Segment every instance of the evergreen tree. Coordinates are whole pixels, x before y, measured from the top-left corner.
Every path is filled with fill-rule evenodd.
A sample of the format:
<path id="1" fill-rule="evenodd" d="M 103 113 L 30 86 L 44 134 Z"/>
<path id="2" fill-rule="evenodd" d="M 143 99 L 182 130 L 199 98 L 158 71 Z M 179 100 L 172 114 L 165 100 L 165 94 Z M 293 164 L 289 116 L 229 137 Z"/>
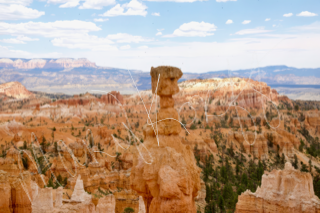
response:
<path id="1" fill-rule="evenodd" d="M 312 162 L 310 158 L 309 160 L 309 171 L 311 174 L 312 170 Z"/>
<path id="2" fill-rule="evenodd" d="M 294 162 L 292 164 L 295 169 L 298 169 L 298 159 L 296 154 L 294 154 Z"/>
<path id="3" fill-rule="evenodd" d="M 127 207 L 125 208 L 123 213 L 133 213 L 134 211 L 134 209 L 130 207 Z"/>
<path id="4" fill-rule="evenodd" d="M 205 213 L 216 213 L 216 205 L 214 201 L 212 201 L 206 205 L 205 209 Z"/>
<path id="5" fill-rule="evenodd" d="M 242 184 L 240 184 L 237 190 L 237 194 L 240 195 L 242 195 L 240 194 L 246 190 L 246 186 L 245 188 Z"/>
<path id="6" fill-rule="evenodd" d="M 222 194 L 223 194 L 223 198 L 228 209 L 233 209 L 234 207 L 234 193 L 231 185 L 229 184 L 231 183 L 227 183 L 224 187 Z"/>
<path id="7" fill-rule="evenodd" d="M 220 209 L 221 212 L 224 213 L 225 211 L 225 205 L 223 197 L 220 195 L 218 201 L 218 205 Z"/>
<path id="8" fill-rule="evenodd" d="M 241 180 L 241 182 L 243 185 L 243 186 L 247 187 L 248 185 L 248 178 L 246 173 L 243 173 Z"/>
<path id="9" fill-rule="evenodd" d="M 223 184 L 224 183 L 227 183 L 228 181 L 227 171 L 225 166 L 222 166 L 220 170 L 220 175 L 222 179 Z"/>
<path id="10" fill-rule="evenodd" d="M 314 185 L 314 189 L 315 193 L 319 198 L 320 196 L 320 178 Z"/>
<path id="11" fill-rule="evenodd" d="M 301 162 L 302 163 L 301 170 L 299 171 L 304 172 L 309 172 L 309 171 L 306 164 L 305 164 Z"/>

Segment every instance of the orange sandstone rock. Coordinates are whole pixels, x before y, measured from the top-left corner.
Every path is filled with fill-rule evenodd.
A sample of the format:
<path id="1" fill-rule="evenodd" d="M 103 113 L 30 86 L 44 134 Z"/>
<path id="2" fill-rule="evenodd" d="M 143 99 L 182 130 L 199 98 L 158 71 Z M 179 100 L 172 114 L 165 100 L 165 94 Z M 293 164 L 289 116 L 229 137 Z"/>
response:
<path id="1" fill-rule="evenodd" d="M 166 120 L 158 122 L 158 132 L 154 133 L 151 126 L 146 126 L 144 132 L 145 139 L 143 144 L 145 148 L 138 147 L 142 155 L 135 155 L 131 175 L 131 180 L 132 188 L 136 191 L 143 197 L 147 213 L 163 213 L 167 212 L 176 213 L 196 213 L 195 199 L 200 189 L 200 169 L 196 165 L 194 156 L 190 146 L 182 144 L 179 134 L 181 130 L 180 122 L 169 118 L 178 118 L 178 112 L 172 108 L 172 96 L 180 91 L 177 82 L 182 75 L 181 69 L 173 67 L 161 66 L 156 68 L 151 68 L 150 74 L 152 78 L 152 92 L 160 95 L 160 103 L 162 102 L 158 117 Z M 158 133 L 158 140 L 154 135 Z"/>
<path id="2" fill-rule="evenodd" d="M 265 172 L 262 178 L 261 189 L 259 186 L 255 194 L 248 190 L 243 193 L 239 196 L 237 205 L 236 206 L 236 213 L 258 213 L 262 212 L 277 213 L 279 212 L 284 213 L 316 213 L 320 212 L 320 199 L 314 194 L 312 176 L 308 173 L 301 172 L 292 167 L 291 163 L 287 162 L 284 170 L 274 170 L 271 172 Z"/>
<path id="3" fill-rule="evenodd" d="M 11 213 L 12 211 L 12 209 L 10 209 L 11 199 L 11 187 L 9 183 L 8 182 L 7 172 L 0 170 L 0 193 L 1 197 L 0 202 L 0 212 L 5 213 Z"/>

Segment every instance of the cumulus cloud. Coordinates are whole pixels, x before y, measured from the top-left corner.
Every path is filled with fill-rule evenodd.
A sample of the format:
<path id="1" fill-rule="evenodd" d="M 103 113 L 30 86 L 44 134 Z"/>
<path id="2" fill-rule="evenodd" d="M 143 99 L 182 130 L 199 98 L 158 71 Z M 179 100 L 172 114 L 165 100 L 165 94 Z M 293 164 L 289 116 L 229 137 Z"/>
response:
<path id="1" fill-rule="evenodd" d="M 118 43 L 135 43 L 151 41 L 150 39 L 147 39 L 140 36 L 136 36 L 124 33 L 119 33 L 115 34 L 112 34 L 107 36 L 107 38 Z"/>
<path id="2" fill-rule="evenodd" d="M 79 9 L 95 9 L 99 10 L 106 6 L 109 6 L 114 4 L 117 2 L 114 0 L 48 0 L 47 3 L 58 4 L 60 4 L 59 8 L 70 8 L 75 7 L 79 5 Z"/>
<path id="3" fill-rule="evenodd" d="M 114 0 L 87 0 L 78 8 L 81 9 L 101 9 L 105 6 L 107 6 L 115 4 L 117 2 Z"/>
<path id="4" fill-rule="evenodd" d="M 271 19 L 270 18 L 266 18 L 265 21 L 270 21 Z"/>
<path id="5" fill-rule="evenodd" d="M 25 41 L 36 41 L 40 40 L 37 38 L 30 38 L 25 36 L 19 35 L 21 36 L 18 36 L 15 38 L 4 39 L 0 40 L 0 42 L 6 43 L 19 44 L 25 44 Z"/>
<path id="6" fill-rule="evenodd" d="M 162 32 L 158 32 L 157 31 L 156 36 L 158 36 L 162 35 Z"/>
<path id="7" fill-rule="evenodd" d="M 160 13 L 155 13 L 157 12 L 151 14 L 154 16 L 160 16 Z"/>
<path id="8" fill-rule="evenodd" d="M 202 21 L 203 22 L 191 22 L 182 24 L 179 28 L 174 31 L 173 34 L 169 35 L 165 35 L 164 37 L 182 37 L 180 36 L 187 37 L 204 37 L 214 35 L 214 33 L 212 32 L 216 31 L 216 27 L 217 28 L 214 24 L 207 23 Z"/>
<path id="9" fill-rule="evenodd" d="M 80 0 L 48 0 L 47 3 L 50 4 L 60 4 L 59 7 L 60 8 L 70 8 L 78 6 L 80 2 Z"/>
<path id="10" fill-rule="evenodd" d="M 129 45 L 123 45 L 125 46 L 121 46 L 120 49 L 124 50 L 129 49 L 132 47 Z"/>
<path id="11" fill-rule="evenodd" d="M 51 43 L 55 46 L 59 47 L 63 47 L 73 49 L 87 49 L 95 51 L 111 51 L 118 50 L 114 43 L 134 43 L 147 42 L 152 41 L 152 39 L 148 39 L 141 36 L 136 36 L 124 33 L 111 34 L 105 37 L 100 37 L 88 34 L 91 32 L 100 31 L 101 29 L 95 23 L 76 20 L 71 21 L 58 21 L 45 23 L 41 22 L 33 22 L 21 23 L 17 24 L 0 22 L 0 34 L 5 35 L 9 35 L 16 36 L 16 38 L 9 39 L 0 41 L 9 43 L 19 43 L 21 44 L 27 41 L 39 40 L 38 39 L 26 37 L 32 35 L 40 36 L 48 38 L 52 38 Z"/>
<path id="12" fill-rule="evenodd" d="M 257 28 L 251 29 L 247 29 L 241 30 L 235 33 L 237 35 L 243 35 L 252 34 L 265 33 L 273 31 L 271 30 L 265 30 L 264 27 L 259 27 Z"/>
<path id="13" fill-rule="evenodd" d="M 292 13 L 288 13 L 283 15 L 285 17 L 290 17 L 294 14 Z"/>
<path id="14" fill-rule="evenodd" d="M 315 13 L 313 13 L 308 11 L 304 11 L 296 15 L 299 16 L 306 17 L 310 17 L 319 16 Z"/>
<path id="15" fill-rule="evenodd" d="M 123 4 L 122 5 L 118 4 L 106 12 L 102 14 L 99 15 L 102 16 L 111 17 L 116 16 L 126 16 L 133 15 L 146 16 L 147 14 L 147 10 L 146 12 L 147 6 L 137 0 L 131 0 L 129 3 Z"/>
<path id="16" fill-rule="evenodd" d="M 139 46 L 138 49 L 148 49 L 149 47 L 145 45 L 143 46 Z"/>
<path id="17" fill-rule="evenodd" d="M 13 4 L 7 5 L 3 4 L 5 5 L 0 5 L 0 20 L 11 20 L 30 19 L 35 19 L 45 14 L 45 12 L 39 11 L 35 9 L 29 8 L 23 5 Z"/>
<path id="18" fill-rule="evenodd" d="M 145 0 L 145 1 L 160 2 L 173 2 L 184 3 L 185 2 L 190 3 L 198 1 L 208 1 L 206 0 Z"/>
<path id="19" fill-rule="evenodd" d="M 32 3 L 33 0 L 9 0 L 11 1 L 5 0 L 0 0 L 0 4 L 15 4 L 27 6 Z"/>
<path id="20" fill-rule="evenodd" d="M 89 32 L 102 30 L 98 27 L 94 23 L 90 22 L 75 20 L 70 21 L 64 21 L 46 22 L 48 23 L 40 22 L 31 22 L 33 21 L 22 23 L 10 23 L 0 22 L 0 34 L 13 35 L 13 36 L 24 35 L 33 35 L 47 37 L 51 38 L 56 37 L 76 37 L 80 35 L 85 35 Z"/>
<path id="21" fill-rule="evenodd" d="M 30 38 L 25 36 L 19 35 L 21 36 L 18 36 L 15 38 L 4 39 L 0 40 L 0 42 L 8 43 L 17 44 L 25 44 L 24 40 L 25 41 L 37 41 L 40 39 L 36 38 Z"/>
<path id="22" fill-rule="evenodd" d="M 104 22 L 109 20 L 107 17 L 106 19 L 100 18 L 95 18 L 94 21 L 97 22 Z"/>
<path id="23" fill-rule="evenodd" d="M 11 38 L 9 39 L 0 39 L 0 42 L 6 43 L 17 44 L 25 44 L 25 42 L 21 40 L 15 38 Z"/>
<path id="24" fill-rule="evenodd" d="M 244 24 L 248 24 L 252 21 L 250 20 L 245 20 L 241 23 Z"/>
<path id="25" fill-rule="evenodd" d="M 226 24 L 232 24 L 234 22 L 230 19 L 226 21 Z"/>
<path id="26" fill-rule="evenodd" d="M 113 42 L 107 38 L 100 38 L 96 36 L 88 35 L 83 35 L 78 37 L 70 38 L 55 38 L 51 41 L 54 46 L 70 48 L 71 49 L 76 49 L 74 48 L 81 49 L 89 49 L 95 51 L 102 51 L 117 50 L 117 47 L 113 46 Z"/>

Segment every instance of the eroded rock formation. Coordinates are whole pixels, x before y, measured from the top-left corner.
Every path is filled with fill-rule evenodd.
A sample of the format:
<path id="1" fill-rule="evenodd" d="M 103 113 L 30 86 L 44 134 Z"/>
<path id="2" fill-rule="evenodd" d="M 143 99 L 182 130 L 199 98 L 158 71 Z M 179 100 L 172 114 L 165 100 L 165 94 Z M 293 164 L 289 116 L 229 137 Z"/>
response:
<path id="1" fill-rule="evenodd" d="M 143 197 L 146 207 L 146 213 L 162 213 L 166 212 L 177 213 L 196 213 L 195 199 L 200 189 L 200 170 L 196 165 L 194 156 L 190 146 L 182 144 L 179 135 L 181 128 L 178 117 L 178 113 L 174 108 L 174 100 L 172 96 L 180 91 L 177 82 L 182 75 L 181 69 L 173 67 L 161 66 L 156 68 L 151 68 L 150 74 L 152 78 L 152 92 L 160 96 L 160 109 L 157 116 L 157 131 L 153 131 L 151 126 L 145 126 L 144 131 L 144 143 L 145 149 L 141 149 L 141 155 L 137 155 L 134 160 L 131 175 L 132 188 L 138 192 Z M 158 133 L 159 145 L 155 134 Z M 156 122 L 154 117 L 151 122 Z"/>
<path id="2" fill-rule="evenodd" d="M 77 179 L 76 183 L 71 199 L 73 201 L 85 202 L 86 201 L 91 200 L 91 196 L 85 192 L 83 184 L 83 180 L 81 180 L 81 176 L 79 175 Z"/>
<path id="3" fill-rule="evenodd" d="M 2 93 L 6 95 L 7 96 L 11 96 L 18 99 L 29 98 L 34 96 L 32 92 L 28 91 L 21 83 L 17 82 L 9 82 L 0 85 L 0 93 Z"/>
<path id="4" fill-rule="evenodd" d="M 313 188 L 313 183 L 311 174 L 302 172 L 293 168 L 290 162 L 286 162 L 284 170 L 274 170 L 271 172 L 265 172 L 262 178 L 261 189 L 259 186 L 255 193 L 248 190 L 243 193 L 239 196 L 237 205 L 236 206 L 236 213 L 258 213 L 262 212 L 277 213 L 279 212 L 284 213 L 315 213 L 320 212 L 320 199 L 315 194 Z"/>
<path id="5" fill-rule="evenodd" d="M 123 104 L 123 97 L 120 93 L 120 92 L 113 91 L 105 95 L 102 95 L 101 98 L 102 101 L 107 104 L 114 104 L 112 105 L 120 103 Z"/>

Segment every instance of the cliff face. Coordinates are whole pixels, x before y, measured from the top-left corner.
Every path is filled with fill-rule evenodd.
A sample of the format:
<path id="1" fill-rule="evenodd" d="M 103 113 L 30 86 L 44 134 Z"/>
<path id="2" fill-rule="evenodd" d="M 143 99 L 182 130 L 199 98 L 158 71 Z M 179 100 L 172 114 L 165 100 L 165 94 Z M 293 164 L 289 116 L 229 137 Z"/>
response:
<path id="1" fill-rule="evenodd" d="M 45 68 L 43 69 L 58 68 L 69 68 L 84 67 L 88 67 L 97 68 L 96 64 L 84 58 L 74 59 L 70 58 L 52 59 L 30 59 L 32 60 L 10 59 L 9 59 L 4 58 L 0 59 L 0 67 L 7 68 L 26 69 Z"/>
<path id="2" fill-rule="evenodd" d="M 236 213 L 252 213 L 267 212 L 274 213 L 278 212 L 285 213 L 315 213 L 320 212 L 320 199 L 314 194 L 312 177 L 311 177 L 310 173 L 306 173 L 296 170 L 292 167 L 291 163 L 287 162 L 284 170 L 274 170 L 271 172 L 265 172 L 262 178 L 261 189 L 259 186 L 255 194 L 248 190 L 240 195 L 236 207 Z"/>
<path id="3" fill-rule="evenodd" d="M 11 96 L 15 98 L 20 99 L 29 98 L 33 96 L 34 94 L 26 89 L 21 83 L 17 82 L 9 82 L 0 85 L 0 94 L 2 93 L 6 95 L 7 96 Z"/>

